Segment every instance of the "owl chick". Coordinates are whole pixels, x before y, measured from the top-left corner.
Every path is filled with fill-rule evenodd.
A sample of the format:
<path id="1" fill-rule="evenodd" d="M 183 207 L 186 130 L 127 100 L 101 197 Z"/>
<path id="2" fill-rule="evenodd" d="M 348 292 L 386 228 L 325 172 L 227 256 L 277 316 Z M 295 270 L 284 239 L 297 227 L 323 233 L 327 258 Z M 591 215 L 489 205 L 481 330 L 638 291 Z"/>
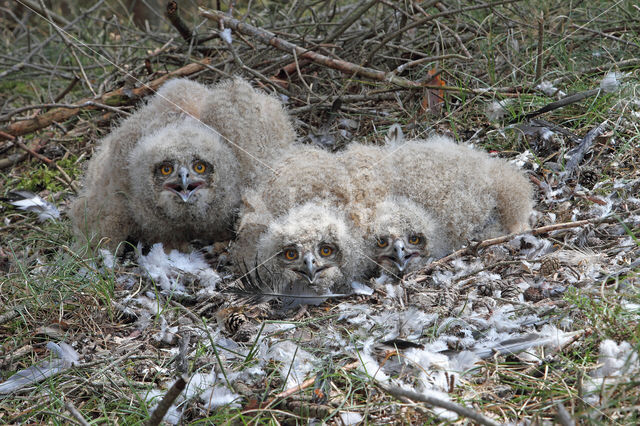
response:
<path id="1" fill-rule="evenodd" d="M 426 264 L 432 259 L 436 259 L 444 256 L 452 250 L 452 246 L 440 223 L 424 208 L 407 198 L 392 196 L 378 204 L 372 226 L 373 232 L 366 239 L 369 254 L 380 267 L 381 272 L 398 277 L 413 271 Z"/>
<path id="2" fill-rule="evenodd" d="M 220 141 L 220 136 L 191 118 L 168 125 L 143 137 L 124 160 L 124 164 L 112 170 L 112 164 L 103 164 L 115 177 L 105 180 L 105 186 L 95 190 L 93 196 L 100 196 L 100 203 L 89 204 L 79 211 L 87 216 L 76 217 L 77 225 L 87 231 L 97 233 L 96 237 L 109 236 L 115 244 L 130 239 L 137 241 L 152 242 L 160 241 L 170 246 L 178 247 L 183 243 L 196 238 L 210 240 L 230 237 L 235 210 L 240 201 L 237 189 L 240 185 L 239 171 L 234 166 L 235 158 L 231 149 Z M 119 186 L 121 179 L 126 182 L 126 187 Z"/>
<path id="3" fill-rule="evenodd" d="M 507 233 L 524 231 L 529 228 L 528 220 L 533 208 L 531 185 L 522 173 L 502 159 L 494 158 L 483 152 L 458 144 L 445 137 L 438 136 L 425 140 L 409 141 L 389 153 L 394 171 L 391 185 L 394 193 L 409 198 L 423 206 L 434 215 L 435 219 L 441 222 L 454 248 L 458 248 L 471 239 L 484 239 L 498 236 Z"/>
<path id="4" fill-rule="evenodd" d="M 362 234 L 350 222 L 342 208 L 323 200 L 318 200 L 305 203 L 292 209 L 269 223 L 264 232 L 259 236 L 255 251 L 255 259 L 249 259 L 267 271 L 280 277 L 284 287 L 302 281 L 308 283 L 307 288 L 312 294 L 321 295 L 331 292 L 347 292 L 351 283 L 364 273 L 367 261 L 363 255 L 364 241 Z M 279 288 L 280 291 L 291 291 L 287 288 Z M 236 250 L 236 256 L 240 257 Z"/>
<path id="5" fill-rule="evenodd" d="M 295 134 L 286 114 L 276 99 L 253 90 L 249 84 L 239 79 L 211 88 L 189 80 L 177 79 L 166 83 L 149 101 L 102 140 L 97 152 L 89 162 L 83 189 L 69 211 L 77 234 L 93 245 L 104 239 L 107 247 L 113 249 L 128 238 L 140 239 L 144 242 L 184 243 L 193 238 L 221 240 L 228 237 L 234 217 L 240 205 L 240 191 L 253 183 L 257 166 L 245 158 L 267 157 L 267 145 L 261 142 L 263 133 L 274 138 L 273 151 L 277 151 L 294 142 Z M 204 116 L 225 116 L 228 121 L 243 125 L 243 129 L 233 134 L 233 140 L 214 127 L 217 122 L 200 124 L 195 121 Z M 261 107 L 242 109 L 236 102 L 247 102 Z M 274 115 L 272 126 L 268 124 L 270 115 Z"/>

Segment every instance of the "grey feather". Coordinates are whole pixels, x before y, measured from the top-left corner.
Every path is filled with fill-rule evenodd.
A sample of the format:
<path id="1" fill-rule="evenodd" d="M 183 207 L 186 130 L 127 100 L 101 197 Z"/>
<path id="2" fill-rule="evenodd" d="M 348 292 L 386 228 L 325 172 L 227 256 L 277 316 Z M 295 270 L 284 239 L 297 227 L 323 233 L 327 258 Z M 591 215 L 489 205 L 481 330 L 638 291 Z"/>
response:
<path id="1" fill-rule="evenodd" d="M 29 191 L 23 190 L 16 190 L 8 193 L 7 200 L 11 204 L 22 210 L 37 213 L 39 222 L 43 222 L 47 220 L 55 220 L 60 219 L 60 213 L 56 206 L 37 195 Z"/>

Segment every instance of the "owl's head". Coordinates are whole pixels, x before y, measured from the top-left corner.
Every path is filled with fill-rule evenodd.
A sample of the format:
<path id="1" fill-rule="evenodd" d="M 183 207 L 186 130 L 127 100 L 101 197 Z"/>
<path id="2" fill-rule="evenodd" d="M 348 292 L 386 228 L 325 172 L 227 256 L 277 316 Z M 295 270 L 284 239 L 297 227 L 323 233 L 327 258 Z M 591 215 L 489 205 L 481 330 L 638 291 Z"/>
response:
<path id="1" fill-rule="evenodd" d="M 331 291 L 342 291 L 349 287 L 350 281 L 362 271 L 362 238 L 339 208 L 322 201 L 310 202 L 294 208 L 270 224 L 267 229 L 259 238 L 257 249 L 258 257 L 257 261 L 271 271 L 286 276 L 289 281 L 305 280 L 311 290 L 318 294 L 324 294 Z"/>
<path id="2" fill-rule="evenodd" d="M 196 221 L 209 214 L 231 210 L 239 201 L 238 187 L 240 182 L 238 170 L 233 152 L 221 139 L 218 134 L 195 120 L 189 118 L 173 123 L 142 138 L 130 153 L 128 165 L 128 171 L 133 196 L 142 201 L 146 208 L 153 209 L 153 213 L 171 220 L 181 220 Z"/>
<path id="3" fill-rule="evenodd" d="M 449 248 L 444 231 L 437 221 L 431 214 L 418 204 L 404 197 L 389 197 L 377 206 L 373 226 L 373 237 L 367 238 L 369 251 L 384 273 L 399 276 L 411 272 L 428 263 L 430 259 L 442 257 Z"/>

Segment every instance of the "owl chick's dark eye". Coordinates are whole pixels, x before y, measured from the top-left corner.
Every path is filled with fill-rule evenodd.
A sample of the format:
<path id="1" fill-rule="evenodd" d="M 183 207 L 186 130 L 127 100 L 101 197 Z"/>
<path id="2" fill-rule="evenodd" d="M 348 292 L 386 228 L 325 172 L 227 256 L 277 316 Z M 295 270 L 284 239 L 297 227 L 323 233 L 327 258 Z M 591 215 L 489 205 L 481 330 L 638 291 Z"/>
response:
<path id="1" fill-rule="evenodd" d="M 332 255 L 334 252 L 334 248 L 328 245 L 325 245 L 321 246 L 319 251 L 320 255 L 324 257 L 328 257 Z"/>
<path id="2" fill-rule="evenodd" d="M 201 174 L 205 172 L 207 168 L 205 164 L 203 162 L 199 161 L 198 161 L 193 164 L 193 169 L 196 173 Z"/>
<path id="3" fill-rule="evenodd" d="M 285 259 L 289 260 L 293 260 L 297 259 L 299 255 L 297 250 L 292 248 L 288 248 L 283 251 L 283 256 L 284 254 Z"/>
<path id="4" fill-rule="evenodd" d="M 161 174 L 165 176 L 170 175 L 173 171 L 173 166 L 169 164 L 162 164 L 159 169 Z"/>
<path id="5" fill-rule="evenodd" d="M 384 238 L 377 238 L 377 246 L 380 248 L 386 248 L 388 245 L 388 239 Z"/>
<path id="6" fill-rule="evenodd" d="M 423 239 L 421 236 L 417 235 L 410 235 L 408 239 L 409 244 L 416 245 L 418 245 L 422 243 Z"/>

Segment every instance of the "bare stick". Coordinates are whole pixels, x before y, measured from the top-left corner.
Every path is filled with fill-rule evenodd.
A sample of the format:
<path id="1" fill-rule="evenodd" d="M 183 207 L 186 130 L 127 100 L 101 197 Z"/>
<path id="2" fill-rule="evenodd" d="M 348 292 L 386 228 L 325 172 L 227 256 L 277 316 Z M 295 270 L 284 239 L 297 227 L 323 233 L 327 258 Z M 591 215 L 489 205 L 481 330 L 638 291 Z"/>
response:
<path id="1" fill-rule="evenodd" d="M 331 43 L 337 39 L 341 35 L 357 20 L 369 9 L 373 6 L 378 3 L 378 0 L 371 0 L 367 2 L 361 2 L 347 17 L 343 19 L 337 27 L 322 43 Z"/>
<path id="2" fill-rule="evenodd" d="M 27 146 L 22 142 L 18 140 L 19 141 L 16 141 L 17 146 L 35 158 L 43 162 L 48 165 L 52 165 L 54 162 L 50 159 L 40 154 L 39 154 Z"/>
<path id="3" fill-rule="evenodd" d="M 93 88 L 87 76 L 81 61 L 79 59 L 75 51 L 75 45 L 69 40 L 65 34 L 58 25 L 52 22 L 53 27 L 68 48 L 71 54 L 75 60 L 79 68 L 85 82 L 92 93 L 96 97 L 96 93 Z M 48 19 L 52 21 L 52 18 L 50 12 L 46 7 L 43 0 L 39 0 L 39 2 Z"/>
<path id="4" fill-rule="evenodd" d="M 542 76 L 543 60 L 543 56 L 544 50 L 543 46 L 544 38 L 544 12 L 541 12 L 541 16 L 538 20 L 538 43 L 537 50 L 536 71 L 535 82 L 540 82 Z"/>
<path id="5" fill-rule="evenodd" d="M 23 135 L 45 127 L 57 121 L 64 121 L 76 115 L 82 110 L 88 110 L 97 109 L 99 104 L 105 106 L 125 105 L 130 103 L 134 100 L 153 93 L 169 79 L 175 77 L 183 77 L 193 74 L 206 68 L 211 62 L 212 58 L 205 58 L 198 63 L 192 63 L 164 75 L 140 87 L 131 89 L 124 87 L 104 94 L 94 99 L 84 99 L 78 102 L 78 104 L 84 104 L 89 102 L 86 107 L 78 108 L 57 108 L 28 120 L 13 123 L 0 130 L 0 132 L 4 132 L 14 136 Z M 0 138 L 8 139 L 4 137 L 0 133 Z"/>
<path id="6" fill-rule="evenodd" d="M 83 426 L 89 426 L 89 424 L 86 420 L 71 401 L 65 401 L 65 404 L 64 402 L 65 407 L 79 423 Z"/>
<path id="7" fill-rule="evenodd" d="M 423 402 L 433 406 L 442 408 L 456 413 L 462 416 L 470 419 L 482 425 L 489 426 L 498 426 L 499 424 L 491 419 L 473 410 L 458 404 L 411 391 L 395 387 L 384 385 L 376 381 L 376 385 L 389 394 L 395 397 L 402 397 L 411 399 L 411 400 Z"/>
<path id="8" fill-rule="evenodd" d="M 589 219 L 572 222 L 568 222 L 552 225 L 543 226 L 535 229 L 520 233 L 516 233 L 482 241 L 476 244 L 473 244 L 456 251 L 445 257 L 429 264 L 423 268 L 415 272 L 408 275 L 408 278 L 416 277 L 415 282 L 419 283 L 428 280 L 427 274 L 435 268 L 463 255 L 477 251 L 477 249 L 507 242 L 518 236 L 525 235 L 539 235 L 554 231 L 573 228 L 591 224 L 614 222 L 618 221 L 618 217 L 611 215 L 602 218 L 594 219 Z"/>
<path id="9" fill-rule="evenodd" d="M 563 175 L 564 178 L 571 176 L 577 166 L 582 160 L 587 151 L 591 148 L 595 139 L 603 133 L 608 122 L 606 119 L 604 122 L 588 132 L 580 143 L 575 149 L 566 165 Z"/>
<path id="10" fill-rule="evenodd" d="M 422 25 L 428 22 L 442 17 L 459 14 L 465 12 L 480 9 L 491 8 L 500 5 L 514 3 L 522 0 L 505 0 L 492 3 L 483 3 L 483 4 L 466 7 L 430 15 L 418 20 L 416 20 L 388 34 L 381 40 L 380 44 L 373 49 L 365 62 L 369 63 L 378 51 L 390 41 L 400 34 L 404 33 L 411 29 Z"/>
<path id="11" fill-rule="evenodd" d="M 264 43 L 289 53 L 295 51 L 299 58 L 304 58 L 309 59 L 316 63 L 332 68 L 351 75 L 358 75 L 379 81 L 386 81 L 405 88 L 410 88 L 423 87 L 420 83 L 414 82 L 397 76 L 393 74 L 365 67 L 352 63 L 341 60 L 334 59 L 300 47 L 276 36 L 270 32 L 250 25 L 229 17 L 222 12 L 205 10 L 200 7 L 200 15 L 209 19 L 224 23 L 224 25 L 240 33 L 252 36 L 260 40 Z"/>
<path id="12" fill-rule="evenodd" d="M 182 375 L 180 376 L 167 392 L 152 414 L 147 422 L 147 426 L 156 426 L 160 424 L 160 423 L 171 406 L 176 399 L 185 388 L 186 386 L 186 382 Z"/>

